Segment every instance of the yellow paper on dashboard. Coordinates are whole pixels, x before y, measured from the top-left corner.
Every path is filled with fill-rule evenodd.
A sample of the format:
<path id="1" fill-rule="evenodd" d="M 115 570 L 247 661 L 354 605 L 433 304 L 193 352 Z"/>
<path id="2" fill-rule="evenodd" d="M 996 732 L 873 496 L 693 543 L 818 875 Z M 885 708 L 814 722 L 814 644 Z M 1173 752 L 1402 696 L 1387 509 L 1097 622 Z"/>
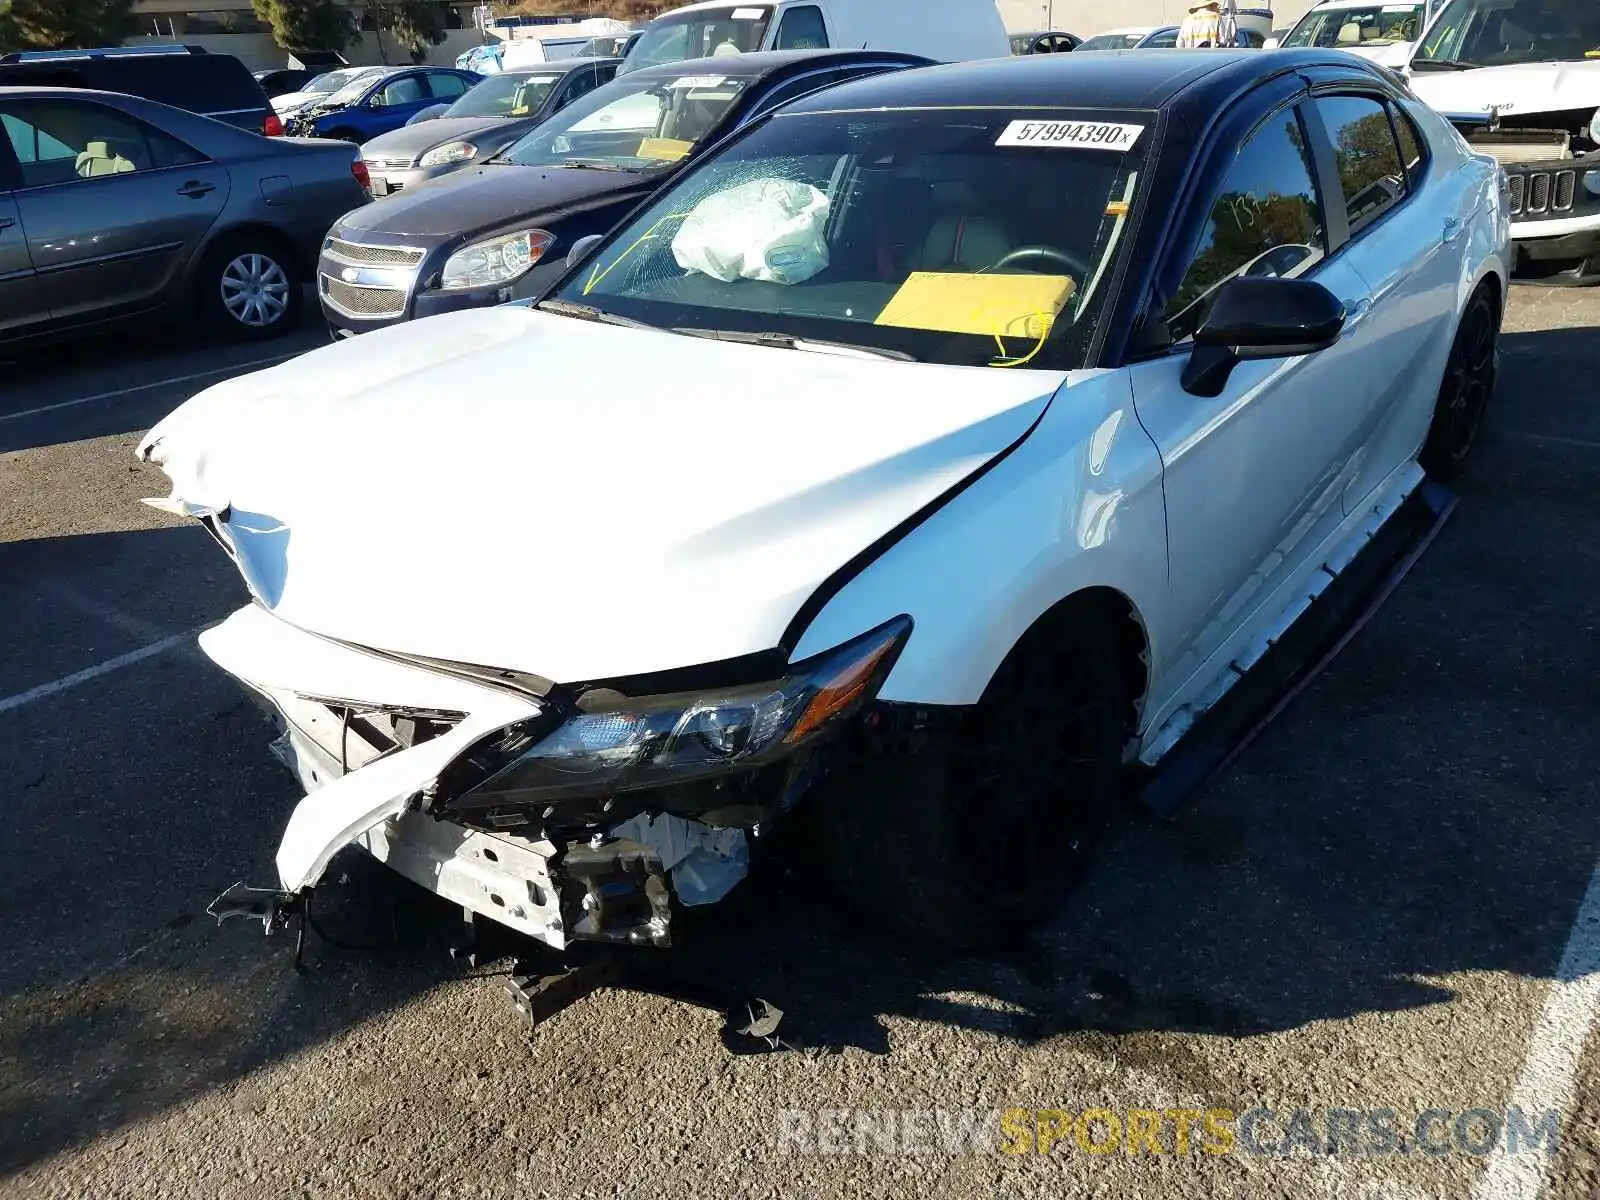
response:
<path id="1" fill-rule="evenodd" d="M 1043 338 L 1076 289 L 1074 280 L 1067 276 L 1028 274 L 985 274 L 913 272 L 876 318 L 875 325 L 919 329 L 984 336 Z"/>
<path id="2" fill-rule="evenodd" d="M 687 156 L 693 149 L 694 142 L 668 138 L 648 137 L 642 140 L 634 157 L 663 161 L 678 161 Z"/>

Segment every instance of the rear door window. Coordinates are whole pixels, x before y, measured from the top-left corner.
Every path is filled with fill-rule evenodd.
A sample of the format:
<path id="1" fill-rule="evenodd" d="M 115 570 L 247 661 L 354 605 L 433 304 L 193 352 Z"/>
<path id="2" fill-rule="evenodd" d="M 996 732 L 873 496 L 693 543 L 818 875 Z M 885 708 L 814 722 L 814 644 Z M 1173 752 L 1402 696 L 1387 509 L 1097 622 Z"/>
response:
<path id="1" fill-rule="evenodd" d="M 1326 96 L 1313 101 L 1333 145 L 1352 236 L 1381 217 L 1405 198 L 1407 185 L 1401 150 L 1385 104 L 1366 96 Z"/>
<path id="2" fill-rule="evenodd" d="M 446 73 L 438 73 L 427 76 L 427 82 L 435 99 L 444 100 L 452 100 L 464 94 L 470 85 L 460 76 Z"/>
<path id="3" fill-rule="evenodd" d="M 386 107 L 414 103 L 424 98 L 424 84 L 422 78 L 416 75 L 406 75 L 394 79 L 380 89 L 374 99 L 375 105 Z"/>
<path id="4" fill-rule="evenodd" d="M 821 49 L 829 46 L 825 23 L 820 9 L 815 6 L 807 5 L 790 9 L 782 16 L 773 49 L 784 50 Z"/>
<path id="5" fill-rule="evenodd" d="M 1411 119 L 1402 109 L 1391 105 L 1390 111 L 1400 147 L 1402 160 L 1406 170 L 1408 187 L 1414 191 L 1426 167 L 1426 156 L 1421 137 Z"/>

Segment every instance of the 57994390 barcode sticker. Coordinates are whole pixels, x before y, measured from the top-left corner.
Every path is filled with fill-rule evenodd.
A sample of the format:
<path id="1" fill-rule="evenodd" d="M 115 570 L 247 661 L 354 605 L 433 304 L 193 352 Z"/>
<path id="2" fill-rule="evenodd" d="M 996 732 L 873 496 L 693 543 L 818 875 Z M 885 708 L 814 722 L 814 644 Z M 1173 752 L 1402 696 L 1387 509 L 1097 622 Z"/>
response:
<path id="1" fill-rule="evenodd" d="M 1102 150 L 1124 152 L 1132 149 L 1145 129 L 1143 125 L 1109 122 L 1021 120 L 1009 123 L 996 140 L 995 146 L 1048 147 Z"/>

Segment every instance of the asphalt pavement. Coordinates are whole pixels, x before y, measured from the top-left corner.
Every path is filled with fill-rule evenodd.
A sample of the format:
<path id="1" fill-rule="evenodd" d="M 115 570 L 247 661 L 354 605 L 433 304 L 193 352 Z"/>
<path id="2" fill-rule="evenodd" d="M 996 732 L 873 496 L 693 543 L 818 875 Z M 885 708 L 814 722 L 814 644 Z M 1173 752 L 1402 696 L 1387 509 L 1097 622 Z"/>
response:
<path id="1" fill-rule="evenodd" d="M 1517 288 L 1511 301 L 1497 401 L 1451 522 L 1375 620 L 1231 769 L 1169 823 L 1130 813 L 1090 881 L 1026 954 L 1003 960 L 940 957 L 909 948 L 839 913 L 792 852 L 688 929 L 675 961 L 685 976 L 779 1004 L 803 1050 L 740 1058 L 723 1049 L 716 1013 L 630 989 L 597 991 L 524 1037 L 505 999 L 503 965 L 469 969 L 446 956 L 450 915 L 352 858 L 326 898 L 325 927 L 356 950 L 311 943 L 312 971 L 295 974 L 289 940 L 205 917 L 206 901 L 233 881 L 270 882 L 277 837 L 299 793 L 265 751 L 269 727 L 194 647 L 193 632 L 244 603 L 243 588 L 203 532 L 137 502 L 166 488 L 131 452 L 153 421 L 211 382 L 319 344 L 315 329 L 264 346 L 199 348 L 173 335 L 75 346 L 0 364 L 0 1196 L 179 1197 L 1326 1197 L 1330 1200 L 1589 1200 L 1600 1193 L 1600 815 L 1594 778 L 1599 752 L 1600 293 Z M 1521 1153 L 1505 1153 L 1512 1117 L 1527 1124 Z M 1536 1127 L 1555 1106 L 1560 1129 Z"/>

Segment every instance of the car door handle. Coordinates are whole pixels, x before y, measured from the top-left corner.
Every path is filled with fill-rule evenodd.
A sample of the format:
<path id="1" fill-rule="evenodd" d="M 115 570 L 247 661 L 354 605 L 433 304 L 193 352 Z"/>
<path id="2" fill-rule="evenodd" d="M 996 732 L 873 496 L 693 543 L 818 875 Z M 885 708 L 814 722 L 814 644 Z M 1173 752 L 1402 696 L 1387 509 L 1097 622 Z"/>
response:
<path id="1" fill-rule="evenodd" d="M 215 185 L 210 184 L 199 181 L 189 181 L 178 189 L 178 194 L 190 198 L 199 198 L 204 196 L 215 189 Z"/>
<path id="2" fill-rule="evenodd" d="M 1342 332 L 1347 333 L 1361 325 L 1366 319 L 1372 310 L 1374 302 L 1369 298 L 1364 297 L 1356 300 L 1347 300 L 1343 302 L 1346 314 Z"/>
<path id="3" fill-rule="evenodd" d="M 0 217 L 0 229 L 8 228 L 15 224 L 14 220 L 9 218 Z"/>
<path id="4" fill-rule="evenodd" d="M 1461 219 L 1456 217 L 1445 218 L 1443 229 L 1442 240 L 1446 243 L 1451 243 L 1459 236 L 1463 228 L 1463 223 Z"/>

